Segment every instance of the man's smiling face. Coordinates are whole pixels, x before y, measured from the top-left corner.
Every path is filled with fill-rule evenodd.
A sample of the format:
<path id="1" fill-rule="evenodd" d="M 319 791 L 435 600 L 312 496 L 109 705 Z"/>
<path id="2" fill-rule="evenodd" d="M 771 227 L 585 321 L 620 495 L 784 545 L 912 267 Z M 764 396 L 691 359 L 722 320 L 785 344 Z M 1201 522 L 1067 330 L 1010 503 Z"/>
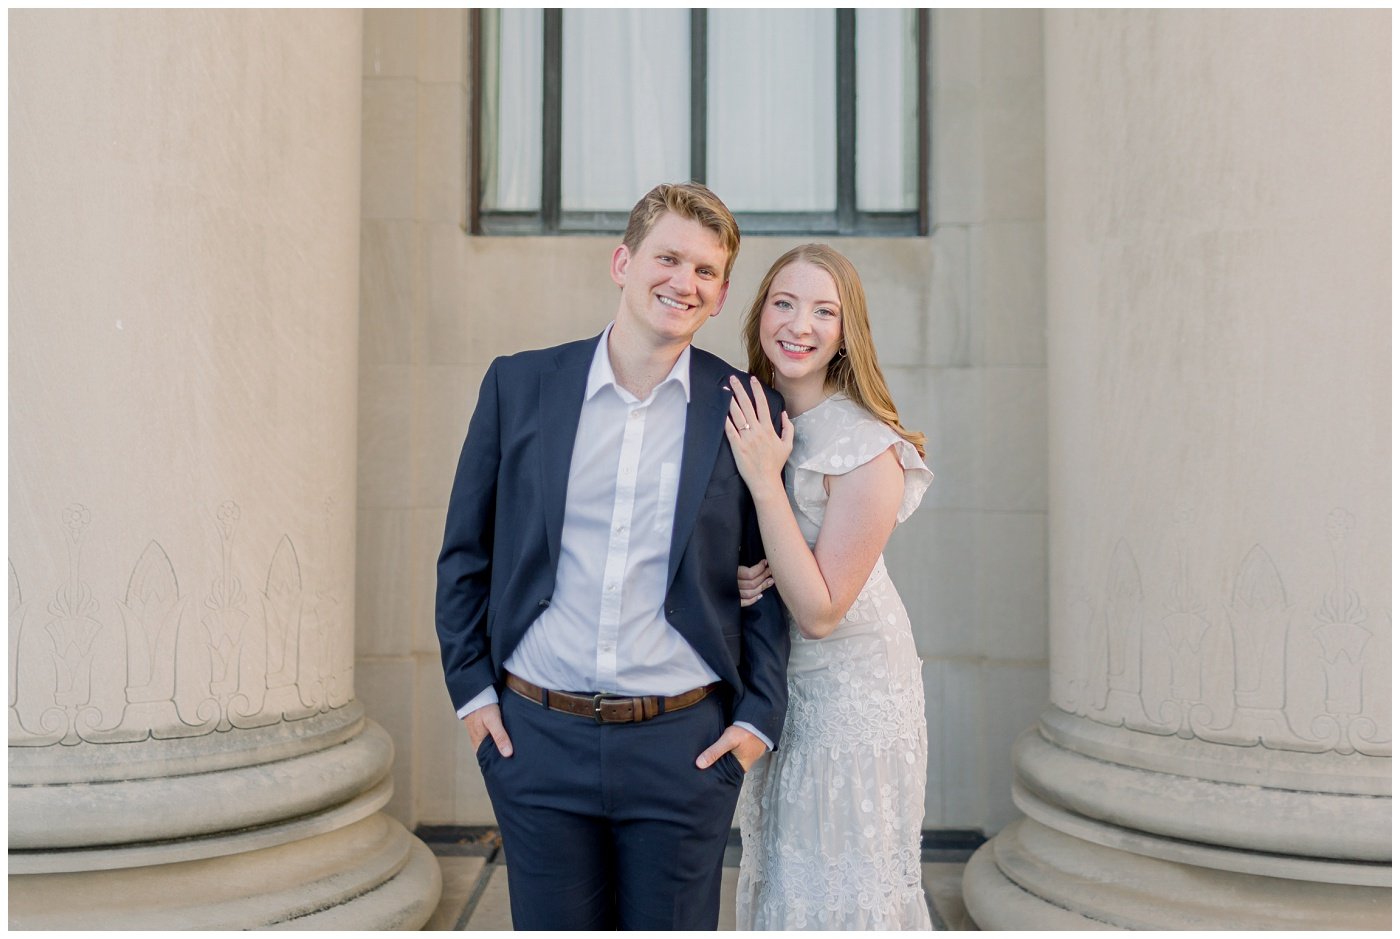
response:
<path id="1" fill-rule="evenodd" d="M 729 286 L 724 279 L 728 256 L 718 234 L 691 220 L 669 211 L 660 217 L 634 253 L 620 245 L 613 255 L 612 278 L 623 289 L 619 320 L 627 319 L 626 331 L 650 337 L 656 347 L 688 343 L 706 319 L 719 313 Z"/>

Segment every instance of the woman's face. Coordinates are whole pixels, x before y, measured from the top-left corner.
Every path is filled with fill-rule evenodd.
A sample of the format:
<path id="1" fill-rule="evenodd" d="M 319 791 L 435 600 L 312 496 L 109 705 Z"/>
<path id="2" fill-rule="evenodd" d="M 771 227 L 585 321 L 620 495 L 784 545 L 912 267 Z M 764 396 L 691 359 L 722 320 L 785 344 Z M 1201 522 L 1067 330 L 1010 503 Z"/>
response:
<path id="1" fill-rule="evenodd" d="M 834 280 L 824 269 L 809 262 L 798 260 L 784 266 L 773 279 L 762 310 L 759 333 L 761 348 L 774 367 L 776 385 L 791 387 L 813 383 L 824 385 L 827 365 L 837 353 L 842 341 L 841 309 Z"/>

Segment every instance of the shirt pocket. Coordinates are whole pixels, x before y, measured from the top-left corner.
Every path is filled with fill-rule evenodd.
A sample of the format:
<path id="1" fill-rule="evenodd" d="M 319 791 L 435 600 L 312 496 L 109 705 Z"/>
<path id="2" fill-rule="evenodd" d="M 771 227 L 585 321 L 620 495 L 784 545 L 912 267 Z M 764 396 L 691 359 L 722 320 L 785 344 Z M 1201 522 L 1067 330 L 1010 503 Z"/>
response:
<path id="1" fill-rule="evenodd" d="M 658 534 L 669 535 L 672 529 L 675 511 L 680 471 L 680 464 L 676 462 L 663 462 L 660 468 L 657 504 L 654 519 L 654 529 Z"/>

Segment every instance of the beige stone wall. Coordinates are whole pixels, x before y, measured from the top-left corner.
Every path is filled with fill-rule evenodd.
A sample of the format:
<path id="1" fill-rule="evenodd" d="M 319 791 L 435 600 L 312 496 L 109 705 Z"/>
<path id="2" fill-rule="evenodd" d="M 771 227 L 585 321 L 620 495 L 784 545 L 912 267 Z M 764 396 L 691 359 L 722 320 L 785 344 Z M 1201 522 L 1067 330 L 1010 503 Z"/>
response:
<path id="1" fill-rule="evenodd" d="M 894 391 L 931 435 L 931 464 L 938 477 L 908 531 L 897 531 L 890 548 L 890 567 L 915 616 L 925 668 L 931 745 L 926 827 L 975 827 L 991 833 L 1012 818 L 1010 745 L 1024 715 L 1036 713 L 1046 700 L 1046 469 L 1042 15 L 1037 11 L 935 10 L 931 53 L 933 268 L 942 275 L 928 303 L 904 306 L 900 319 L 928 335 L 928 369 L 908 375 L 927 382 Z"/>
<path id="2" fill-rule="evenodd" d="M 919 239 L 833 239 L 860 269 L 869 294 L 881 360 L 906 423 L 927 432 L 935 483 L 919 513 L 896 533 L 887 555 L 892 573 L 911 611 L 925 667 L 931 746 L 926 826 L 994 829 L 1011 817 L 1009 745 L 1046 702 L 1045 465 L 1041 32 L 1039 13 L 937 12 L 931 54 L 933 234 Z M 433 627 L 434 566 L 457 455 L 484 369 L 495 356 L 599 332 L 616 311 L 616 289 L 605 272 L 616 237 L 486 238 L 465 234 L 469 89 L 465 14 L 449 11 L 369 11 L 365 19 L 363 228 L 361 293 L 358 690 L 400 744 L 394 812 L 409 823 L 487 823 L 492 818 L 475 763 L 443 689 Z M 699 333 L 698 344 L 739 363 L 738 324 L 767 265 L 800 238 L 745 238 L 725 311 Z"/>

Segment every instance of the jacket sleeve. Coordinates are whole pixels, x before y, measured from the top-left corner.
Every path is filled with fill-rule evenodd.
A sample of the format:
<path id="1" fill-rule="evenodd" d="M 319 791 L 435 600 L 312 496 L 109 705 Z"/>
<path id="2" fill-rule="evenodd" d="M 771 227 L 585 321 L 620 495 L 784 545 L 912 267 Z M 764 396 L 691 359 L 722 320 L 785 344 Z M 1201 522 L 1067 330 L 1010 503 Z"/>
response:
<path id="1" fill-rule="evenodd" d="M 459 709 L 495 681 L 490 655 L 489 616 L 498 473 L 501 461 L 498 360 L 487 369 L 460 456 L 447 512 L 443 545 L 439 556 L 436 601 L 436 624 L 445 678 L 454 708 Z"/>
<path id="2" fill-rule="evenodd" d="M 790 642 L 786 611 L 776 590 L 766 590 L 757 602 L 741 610 L 741 659 L 738 667 L 745 691 L 735 705 L 733 720 L 750 723 L 774 742 L 774 749 L 781 747 L 780 737 L 787 705 L 787 666 Z M 755 508 L 746 489 L 743 504 L 743 525 L 742 564 L 752 565 L 765 556 Z M 775 426 L 781 432 L 781 415 L 784 405 L 780 396 L 766 389 Z"/>

